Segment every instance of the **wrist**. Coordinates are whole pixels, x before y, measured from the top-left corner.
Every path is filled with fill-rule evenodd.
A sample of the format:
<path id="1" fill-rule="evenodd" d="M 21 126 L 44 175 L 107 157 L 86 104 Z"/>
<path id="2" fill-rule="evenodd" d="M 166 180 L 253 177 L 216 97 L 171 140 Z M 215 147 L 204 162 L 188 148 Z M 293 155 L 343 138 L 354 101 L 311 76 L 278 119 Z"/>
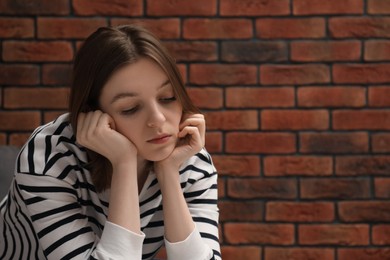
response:
<path id="1" fill-rule="evenodd" d="M 155 168 L 156 176 L 160 186 L 160 189 L 163 190 L 166 186 L 170 187 L 174 184 L 178 184 L 180 187 L 180 177 L 179 173 L 178 168 L 171 166 L 163 167 L 159 167 L 155 165 Z"/>

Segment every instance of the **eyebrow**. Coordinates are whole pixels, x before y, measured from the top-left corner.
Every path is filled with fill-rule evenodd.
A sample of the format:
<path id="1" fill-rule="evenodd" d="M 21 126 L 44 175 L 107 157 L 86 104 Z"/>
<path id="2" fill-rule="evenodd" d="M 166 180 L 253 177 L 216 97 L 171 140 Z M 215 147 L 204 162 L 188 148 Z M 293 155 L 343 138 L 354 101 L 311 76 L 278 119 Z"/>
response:
<path id="1" fill-rule="evenodd" d="M 138 96 L 138 94 L 133 92 L 122 92 L 117 94 L 112 98 L 111 103 L 112 104 L 118 100 L 123 98 L 132 97 Z M 163 88 L 169 85 L 170 84 L 170 80 L 168 79 L 162 83 L 157 89 L 158 91 Z"/>

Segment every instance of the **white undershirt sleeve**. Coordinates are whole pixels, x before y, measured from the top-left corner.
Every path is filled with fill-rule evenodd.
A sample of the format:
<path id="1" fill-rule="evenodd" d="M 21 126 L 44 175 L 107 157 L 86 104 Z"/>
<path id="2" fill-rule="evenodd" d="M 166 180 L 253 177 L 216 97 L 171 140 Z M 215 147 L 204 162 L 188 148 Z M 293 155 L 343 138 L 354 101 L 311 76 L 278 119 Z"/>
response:
<path id="1" fill-rule="evenodd" d="M 138 260 L 142 259 L 142 247 L 145 236 L 146 235 L 142 232 L 139 234 L 132 232 L 122 227 L 111 222 L 107 221 L 104 228 L 100 242 L 97 245 L 94 255 L 97 259 L 117 259 Z"/>
<path id="2" fill-rule="evenodd" d="M 191 233 L 185 240 L 178 242 L 172 243 L 165 239 L 165 244 L 167 255 L 169 260 L 180 260 L 184 259 L 189 260 L 200 260 L 207 259 L 211 252 L 210 248 L 204 243 L 196 226 Z"/>

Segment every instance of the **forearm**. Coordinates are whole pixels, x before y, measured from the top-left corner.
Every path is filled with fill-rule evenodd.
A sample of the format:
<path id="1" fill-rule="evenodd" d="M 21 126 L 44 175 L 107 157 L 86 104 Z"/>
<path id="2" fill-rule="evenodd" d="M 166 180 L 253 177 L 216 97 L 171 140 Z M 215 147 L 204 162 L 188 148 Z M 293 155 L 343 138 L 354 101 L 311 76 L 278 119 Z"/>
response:
<path id="1" fill-rule="evenodd" d="M 157 173 L 164 176 L 164 178 L 160 178 L 159 182 L 162 194 L 163 209 L 165 233 L 165 236 L 167 240 L 173 243 L 185 240 L 191 233 L 194 229 L 195 225 L 193 221 L 182 191 L 179 178 L 179 173 L 175 174 L 171 174 L 174 172 L 161 172 Z M 173 171 L 168 169 L 163 171 Z"/>
<path id="2" fill-rule="evenodd" d="M 111 222 L 140 235 L 140 215 L 139 208 L 138 189 L 137 178 L 136 163 L 129 162 L 118 164 L 113 166 L 113 172 L 111 184 L 110 199 L 108 219 Z"/>

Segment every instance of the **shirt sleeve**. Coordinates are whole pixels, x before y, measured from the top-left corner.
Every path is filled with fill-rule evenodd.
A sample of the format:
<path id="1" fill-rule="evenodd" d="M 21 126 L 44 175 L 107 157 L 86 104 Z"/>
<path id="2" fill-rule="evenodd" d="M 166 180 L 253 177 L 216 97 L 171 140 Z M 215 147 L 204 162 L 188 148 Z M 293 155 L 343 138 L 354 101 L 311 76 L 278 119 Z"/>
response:
<path id="1" fill-rule="evenodd" d="M 201 152 L 189 160 L 187 164 L 183 166 L 180 171 L 182 182 L 185 177 L 187 185 L 184 189 L 184 195 L 191 215 L 195 223 L 195 227 L 192 233 L 183 241 L 175 243 L 171 243 L 165 239 L 167 255 L 169 260 L 189 259 L 204 260 L 208 260 L 212 259 L 221 260 L 220 248 L 218 234 L 218 226 L 219 212 L 217 204 L 218 193 L 217 192 L 217 172 L 212 162 L 211 156 L 203 149 Z"/>
<path id="2" fill-rule="evenodd" d="M 92 255 L 98 259 L 129 259 L 129 256 L 132 256 L 132 259 L 142 259 L 142 247 L 145 236 L 143 232 L 141 234 L 137 234 L 111 222 L 107 221 L 105 225 L 103 233 L 101 239 Z"/>
<path id="3" fill-rule="evenodd" d="M 44 130 L 26 145 L 19 155 L 15 177 L 15 191 L 21 199 L 18 201 L 18 205 L 29 220 L 47 260 L 70 259 L 120 259 L 141 260 L 142 246 L 145 234 L 138 235 L 106 221 L 103 210 L 94 202 L 99 199 L 93 188 L 87 172 L 79 164 L 83 154 L 70 139 L 49 135 L 52 132 L 43 134 Z M 98 214 L 102 216 L 99 220 L 95 218 Z M 102 233 L 97 234 L 98 230 L 103 230 Z"/>
<path id="4" fill-rule="evenodd" d="M 142 246 L 145 234 L 137 234 L 121 227 L 110 222 L 106 221 L 101 238 L 96 235 L 88 219 L 88 215 L 83 211 L 71 186 L 60 180 L 49 176 L 24 174 L 18 174 L 16 179 L 18 183 L 19 191 L 22 196 L 40 244 L 48 260 L 55 259 L 100 259 L 104 260 L 113 259 L 123 259 L 140 260 L 142 255 Z"/>

